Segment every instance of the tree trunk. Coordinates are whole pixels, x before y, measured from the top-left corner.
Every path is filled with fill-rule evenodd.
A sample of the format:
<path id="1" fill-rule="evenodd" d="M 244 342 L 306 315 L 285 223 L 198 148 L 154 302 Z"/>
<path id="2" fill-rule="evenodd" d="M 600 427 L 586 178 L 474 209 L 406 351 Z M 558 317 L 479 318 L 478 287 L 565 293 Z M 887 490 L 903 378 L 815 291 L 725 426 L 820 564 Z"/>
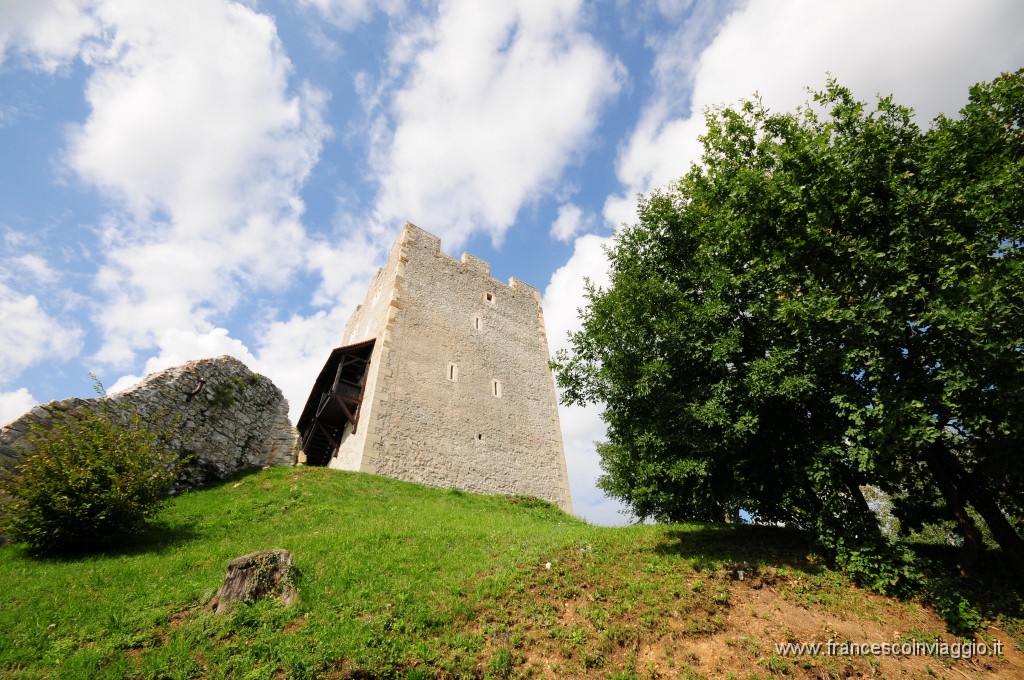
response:
<path id="1" fill-rule="evenodd" d="M 219 614 L 229 609 L 230 603 L 246 600 L 256 600 L 268 598 L 276 598 L 286 605 L 291 604 L 297 596 L 292 573 L 292 556 L 286 549 L 272 549 L 249 554 L 235 559 L 229 564 L 223 584 L 210 604 Z"/>
<path id="2" fill-rule="evenodd" d="M 837 466 L 842 482 L 846 487 L 864 521 L 875 537 L 881 539 L 882 535 L 877 516 L 867 502 L 860 487 L 856 472 L 841 464 Z"/>
<path id="3" fill-rule="evenodd" d="M 1024 541 L 1014 529 L 994 500 L 981 489 L 977 489 L 969 482 L 966 486 L 969 502 L 982 517 L 1000 546 L 1007 560 L 1018 574 L 1024 573 Z"/>
<path id="4" fill-rule="evenodd" d="M 944 459 L 943 453 L 949 454 L 938 443 L 925 455 L 925 461 L 940 491 L 955 519 L 964 541 L 959 558 L 959 568 L 961 577 L 968 578 L 976 573 L 983 543 L 982 536 L 967 511 L 964 497 L 958 483 L 959 479 L 955 469 L 950 469 L 948 465 L 949 461 Z"/>
<path id="5" fill-rule="evenodd" d="M 954 471 L 958 479 L 958 486 L 962 489 L 963 495 L 983 519 L 1012 567 L 1018 573 L 1024 573 L 1024 540 L 1014 529 L 994 500 L 992 494 L 968 474 L 961 464 L 952 453 L 943 448 L 936 453 L 937 458 L 944 462 L 946 467 Z"/>

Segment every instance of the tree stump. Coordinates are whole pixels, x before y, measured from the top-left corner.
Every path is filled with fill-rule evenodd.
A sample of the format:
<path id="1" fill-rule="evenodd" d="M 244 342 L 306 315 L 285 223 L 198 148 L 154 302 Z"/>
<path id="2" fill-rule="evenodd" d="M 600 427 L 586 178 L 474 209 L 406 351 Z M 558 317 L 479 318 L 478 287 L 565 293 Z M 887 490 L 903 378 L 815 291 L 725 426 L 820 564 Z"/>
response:
<path id="1" fill-rule="evenodd" d="M 289 551 L 281 549 L 271 549 L 248 554 L 234 559 L 228 566 L 224 582 L 211 603 L 218 614 L 226 611 L 231 603 L 239 601 L 251 601 L 275 597 L 287 606 L 294 602 L 297 596 L 293 576 L 292 557 Z"/>

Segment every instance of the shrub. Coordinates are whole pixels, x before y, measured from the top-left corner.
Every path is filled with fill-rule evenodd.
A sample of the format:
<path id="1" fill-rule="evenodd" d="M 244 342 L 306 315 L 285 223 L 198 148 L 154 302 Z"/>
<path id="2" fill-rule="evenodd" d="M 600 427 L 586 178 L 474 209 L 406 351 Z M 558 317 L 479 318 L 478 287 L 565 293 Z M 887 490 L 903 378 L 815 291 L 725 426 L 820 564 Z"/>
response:
<path id="1" fill-rule="evenodd" d="M 949 630 L 959 636 L 970 637 L 983 626 L 984 617 L 961 590 L 960 585 L 947 580 L 947 583 L 930 584 L 928 595 L 928 600 L 946 623 Z"/>
<path id="2" fill-rule="evenodd" d="M 0 502 L 0 531 L 15 541 L 27 543 L 31 550 L 38 553 L 73 551 L 109 543 L 143 528 L 166 498 L 176 477 L 179 464 L 177 456 L 161 447 L 158 435 L 146 429 L 139 414 L 129 405 L 101 398 L 96 409 L 64 418 L 56 418 L 46 427 L 35 426 L 20 462 L 14 471 L 0 477 L 0 494 L 8 494 L 7 502 Z"/>

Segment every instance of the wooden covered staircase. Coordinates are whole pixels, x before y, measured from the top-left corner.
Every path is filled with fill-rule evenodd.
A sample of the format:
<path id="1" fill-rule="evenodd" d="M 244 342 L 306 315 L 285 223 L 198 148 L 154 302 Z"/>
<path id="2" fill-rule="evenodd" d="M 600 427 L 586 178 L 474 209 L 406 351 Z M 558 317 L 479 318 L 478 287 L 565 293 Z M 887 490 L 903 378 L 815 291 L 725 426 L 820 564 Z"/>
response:
<path id="1" fill-rule="evenodd" d="M 346 429 L 351 424 L 350 432 L 356 431 L 367 374 L 375 341 L 371 340 L 334 349 L 316 381 L 297 424 L 307 465 L 326 466 L 336 454 Z"/>

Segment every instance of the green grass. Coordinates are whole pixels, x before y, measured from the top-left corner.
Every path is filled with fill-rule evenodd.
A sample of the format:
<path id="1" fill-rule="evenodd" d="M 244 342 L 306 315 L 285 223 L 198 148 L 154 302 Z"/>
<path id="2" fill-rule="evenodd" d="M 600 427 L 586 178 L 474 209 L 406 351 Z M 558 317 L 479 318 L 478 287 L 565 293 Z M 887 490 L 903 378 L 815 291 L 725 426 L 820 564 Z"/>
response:
<path id="1" fill-rule="evenodd" d="M 16 677 L 196 677 L 272 677 L 280 671 L 291 677 L 315 676 L 331 668 L 352 675 L 361 670 L 398 675 L 418 666 L 443 667 L 454 673 L 471 672 L 484 641 L 459 632 L 461 622 L 473 617 L 474 602 L 482 595 L 507 588 L 524 565 L 536 564 L 576 540 L 602 532 L 545 504 L 432 489 L 378 477 L 312 468 L 276 469 L 173 499 L 161 516 L 161 524 L 133 545 L 116 552 L 62 559 L 35 559 L 17 545 L 0 551 L 0 580 L 6 584 L 0 597 L 0 675 L 13 672 Z M 230 559 L 266 547 L 291 550 L 299 575 L 300 602 L 288 609 L 273 602 L 239 606 L 231 615 L 215 615 L 204 606 L 219 586 Z"/>
<path id="2" fill-rule="evenodd" d="M 535 499 L 479 495 L 424 487 L 375 476 L 313 468 L 279 468 L 171 499 L 152 530 L 118 550 L 64 558 L 34 558 L 20 545 L 0 549 L 0 677 L 114 678 L 515 677 L 562 675 L 597 677 L 652 677 L 659 673 L 702 678 L 688 642 L 726 635 L 727 620 L 753 607 L 733 604 L 749 585 L 732 580 L 730 573 L 740 565 L 790 601 L 850 616 L 872 614 L 847 582 L 817 562 L 805 535 L 769 527 L 697 525 L 634 526 L 614 529 L 593 527 Z M 298 569 L 299 602 L 288 608 L 272 601 L 240 605 L 220 616 L 208 607 L 232 558 L 265 548 L 288 548 Z M 739 655 L 747 673 L 783 673 L 766 637 Z M 723 638 L 723 655 L 732 654 Z"/>

